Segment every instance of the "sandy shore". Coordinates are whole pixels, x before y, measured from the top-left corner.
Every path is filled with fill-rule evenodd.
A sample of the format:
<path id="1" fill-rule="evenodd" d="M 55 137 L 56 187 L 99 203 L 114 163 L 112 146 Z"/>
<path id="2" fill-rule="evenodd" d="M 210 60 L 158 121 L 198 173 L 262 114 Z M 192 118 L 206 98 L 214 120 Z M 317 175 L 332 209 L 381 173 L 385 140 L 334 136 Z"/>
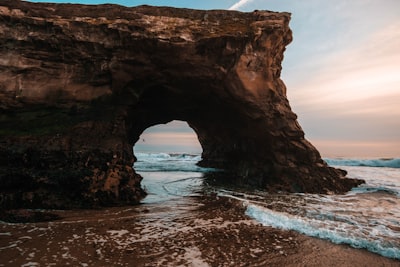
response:
<path id="1" fill-rule="evenodd" d="M 0 223 L 0 266 L 172 266 L 342 266 L 400 266 L 400 262 L 371 253 L 365 250 L 355 249 L 345 245 L 336 245 L 329 242 L 305 236 L 292 231 L 283 231 L 263 226 L 244 216 L 244 207 L 236 200 L 213 196 L 189 198 L 191 203 L 171 202 L 166 205 L 145 205 L 97 210 L 71 211 L 52 211 L 63 218 L 50 222 L 18 224 Z"/>

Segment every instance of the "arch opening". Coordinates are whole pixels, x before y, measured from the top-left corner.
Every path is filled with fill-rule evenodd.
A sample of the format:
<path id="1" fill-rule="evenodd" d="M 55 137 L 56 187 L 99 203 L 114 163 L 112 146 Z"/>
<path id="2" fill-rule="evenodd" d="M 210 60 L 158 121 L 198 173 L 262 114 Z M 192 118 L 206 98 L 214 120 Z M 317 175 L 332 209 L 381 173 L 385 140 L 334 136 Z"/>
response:
<path id="1" fill-rule="evenodd" d="M 135 154 L 144 153 L 152 153 L 185 154 L 183 153 L 200 155 L 202 151 L 197 135 L 191 127 L 186 122 L 175 120 L 165 124 L 159 124 L 148 128 L 140 135 L 139 140 L 135 143 L 134 148 Z"/>
<path id="2" fill-rule="evenodd" d="M 193 129 L 184 121 L 177 121 L 175 120 L 165 124 L 160 124 L 147 128 L 140 136 L 133 148 L 136 159 L 134 166 L 135 170 L 144 178 L 141 183 L 143 188 L 147 195 L 141 202 L 144 203 L 157 203 L 179 198 L 185 196 L 191 196 L 200 192 L 203 185 L 203 172 L 204 168 L 198 166 L 197 163 L 201 158 L 202 149 L 197 136 Z"/>

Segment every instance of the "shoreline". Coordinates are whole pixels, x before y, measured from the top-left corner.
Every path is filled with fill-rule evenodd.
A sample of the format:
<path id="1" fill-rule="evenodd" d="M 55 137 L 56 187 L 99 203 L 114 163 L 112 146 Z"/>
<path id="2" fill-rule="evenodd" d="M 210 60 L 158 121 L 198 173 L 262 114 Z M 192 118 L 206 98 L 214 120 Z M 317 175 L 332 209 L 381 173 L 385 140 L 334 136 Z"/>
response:
<path id="1" fill-rule="evenodd" d="M 281 230 L 264 226 L 247 217 L 244 213 L 245 206 L 233 199 L 212 195 L 186 198 L 184 202 L 180 200 L 157 204 L 145 204 L 136 206 L 91 210 L 53 211 L 63 219 L 47 222 L 16 224 L 0 223 L 0 266 L 20 266 L 24 264 L 31 266 L 51 265 L 110 266 L 288 266 L 400 266 L 400 261 L 387 258 L 363 249 L 356 249 L 346 245 L 337 245 L 328 241 L 306 236 L 293 231 Z"/>

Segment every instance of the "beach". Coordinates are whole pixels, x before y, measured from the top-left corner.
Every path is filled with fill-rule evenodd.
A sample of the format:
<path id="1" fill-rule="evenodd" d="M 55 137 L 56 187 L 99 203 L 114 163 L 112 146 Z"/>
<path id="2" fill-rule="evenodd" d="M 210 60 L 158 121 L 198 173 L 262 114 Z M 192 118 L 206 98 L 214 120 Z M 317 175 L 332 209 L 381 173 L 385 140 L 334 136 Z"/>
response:
<path id="1" fill-rule="evenodd" d="M 352 248 L 347 245 L 337 245 L 327 241 L 305 236 L 293 231 L 287 231 L 261 225 L 244 214 L 245 208 L 240 201 L 215 195 L 187 197 L 184 204 L 180 201 L 164 202 L 168 205 L 151 204 L 95 210 L 51 211 L 62 218 L 51 222 L 27 223 L 0 223 L 0 266 L 400 266 L 400 262 L 364 250 Z"/>
<path id="2" fill-rule="evenodd" d="M 4 47 L 0 50 L 0 160 L 0 266 L 272 266 L 400 266 L 400 171 L 399 114 L 399 24 L 398 3 L 348 1 L 325 3 L 244 0 L 236 1 L 179 1 L 168 7 L 145 1 L 138 3 L 116 0 L 104 5 L 87 0 L 73 0 L 78 4 L 56 2 L 8 0 L 0 2 L 0 39 Z"/>
<path id="3" fill-rule="evenodd" d="M 267 192 L 236 187 L 228 184 L 214 183 L 211 178 L 218 170 L 196 166 L 200 154 L 135 153 L 139 156 L 134 168 L 144 177 L 142 184 L 148 195 L 139 205 L 77 210 L 15 210 L 1 216 L 4 221 L 0 222 L 0 266 L 201 266 L 400 266 L 400 247 L 399 204 L 399 176 L 398 159 L 388 160 L 361 161 L 335 160 L 341 164 L 353 165 L 344 166 L 352 177 L 367 179 L 365 184 L 344 195 L 290 194 L 284 193 L 272 194 Z M 367 163 L 376 167 L 356 166 Z M 334 160 L 326 160 L 334 165 Z"/>

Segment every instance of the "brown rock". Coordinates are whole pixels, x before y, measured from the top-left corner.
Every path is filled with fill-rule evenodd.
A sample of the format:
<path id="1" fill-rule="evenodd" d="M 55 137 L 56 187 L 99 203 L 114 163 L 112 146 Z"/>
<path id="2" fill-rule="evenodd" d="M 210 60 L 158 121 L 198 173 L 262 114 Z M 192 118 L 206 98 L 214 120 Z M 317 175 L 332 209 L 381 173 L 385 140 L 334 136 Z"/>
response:
<path id="1" fill-rule="evenodd" d="M 132 147 L 146 128 L 176 119 L 186 121 L 196 132 L 203 149 L 201 165 L 219 167 L 231 171 L 240 183 L 270 190 L 283 190 L 293 192 L 344 192 L 361 182 L 345 178 L 342 171 L 328 167 L 316 149 L 306 140 L 286 97 L 286 87 L 280 78 L 282 55 L 293 37 L 289 28 L 290 14 L 265 11 L 246 13 L 230 11 L 205 11 L 144 6 L 130 8 L 114 5 L 87 6 L 83 5 L 39 4 L 10 0 L 0 4 L 0 124 L 0 192 L 3 207 L 74 207 L 136 203 L 145 195 L 140 186 L 141 178 L 132 168 L 134 158 Z"/>

